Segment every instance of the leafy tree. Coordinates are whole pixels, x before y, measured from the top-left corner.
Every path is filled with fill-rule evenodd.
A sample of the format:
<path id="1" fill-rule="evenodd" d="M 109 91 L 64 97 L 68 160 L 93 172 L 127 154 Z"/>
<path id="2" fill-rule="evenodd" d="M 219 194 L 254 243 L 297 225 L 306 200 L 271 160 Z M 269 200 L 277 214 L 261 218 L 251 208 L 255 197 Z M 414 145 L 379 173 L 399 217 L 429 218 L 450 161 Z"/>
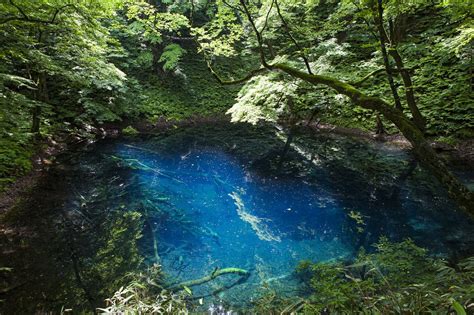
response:
<path id="1" fill-rule="evenodd" d="M 126 75 L 108 60 L 108 54 L 121 49 L 119 43 L 111 37 L 109 32 L 102 22 L 113 17 L 119 1 L 103 1 L 91 3 L 84 1 L 73 2 L 60 0 L 50 1 L 26 1 L 13 0 L 0 2 L 0 60 L 2 77 L 0 84 L 2 96 L 0 100 L 2 147 L 6 152 L 1 171 L 3 177 L 20 174 L 31 167 L 29 159 L 33 152 L 32 143 L 43 135 L 47 135 L 61 131 L 68 133 L 83 129 L 85 126 L 119 119 L 124 110 L 120 102 L 127 90 Z"/>
<path id="2" fill-rule="evenodd" d="M 152 66 L 156 72 L 160 69 L 159 65 L 162 64 L 162 71 L 168 71 L 175 70 L 177 66 L 178 62 L 185 51 L 179 44 L 173 42 L 173 38 L 180 36 L 189 29 L 190 25 L 188 18 L 182 14 L 167 11 L 166 2 L 159 2 L 155 4 L 148 3 L 145 1 L 127 1 L 125 4 L 126 16 L 132 22 L 127 28 L 135 33 L 135 35 L 140 37 L 142 42 L 151 50 L 152 58 Z M 172 7 L 177 3 L 169 2 Z M 149 54 L 148 50 L 145 54 Z"/>

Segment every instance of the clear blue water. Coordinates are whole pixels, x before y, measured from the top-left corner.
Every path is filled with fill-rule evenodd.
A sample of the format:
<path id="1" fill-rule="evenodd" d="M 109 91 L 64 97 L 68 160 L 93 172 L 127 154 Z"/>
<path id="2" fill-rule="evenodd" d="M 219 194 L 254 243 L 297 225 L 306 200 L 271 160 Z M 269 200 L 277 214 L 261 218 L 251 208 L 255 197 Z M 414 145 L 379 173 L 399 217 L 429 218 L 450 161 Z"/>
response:
<path id="1" fill-rule="evenodd" d="M 232 305 L 243 305 L 256 298 L 265 284 L 288 295 L 298 295 L 298 284 L 291 274 L 301 260 L 322 261 L 352 258 L 361 246 L 368 248 L 383 235 L 395 241 L 408 237 L 412 238 L 420 245 L 430 248 L 434 254 L 444 255 L 473 250 L 472 233 L 473 223 L 460 213 L 433 178 L 414 164 L 409 152 L 386 145 L 343 137 L 324 135 L 308 138 L 302 137 L 293 151 L 280 169 L 271 166 L 271 157 L 264 157 L 257 161 L 245 148 L 252 148 L 245 133 L 229 135 L 223 129 L 178 133 L 169 138 L 149 140 L 127 143 L 116 143 L 112 146 L 113 154 L 136 166 L 138 160 L 140 164 L 136 173 L 143 189 L 165 197 L 166 201 L 158 202 L 159 207 L 170 213 L 168 220 L 154 220 L 161 264 L 172 282 L 199 278 L 211 273 L 215 268 L 236 267 L 252 271 L 247 281 L 213 296 L 209 296 L 214 290 L 238 280 L 238 276 L 227 276 L 192 289 L 194 294 L 215 301 L 221 300 Z M 206 132 L 212 133 L 219 141 L 205 139 Z M 283 144 L 274 136 L 276 149 Z M 361 215 L 363 223 L 356 223 L 356 215 Z M 258 149 L 264 151 L 270 148 L 263 146 Z M 143 241 L 150 242 L 150 234 Z"/>
<path id="2" fill-rule="evenodd" d="M 178 209 L 182 209 L 185 216 L 192 220 L 192 225 L 186 229 L 180 224 L 170 225 L 165 222 L 159 226 L 157 234 L 161 255 L 161 263 L 170 275 L 184 280 L 199 278 L 212 272 L 215 268 L 236 267 L 252 271 L 252 276 L 246 284 L 235 290 L 241 290 L 249 284 L 258 286 L 273 278 L 288 279 L 299 261 L 309 259 L 315 261 L 320 261 L 351 256 L 353 247 L 343 241 L 345 215 L 342 207 L 330 192 L 313 187 L 300 179 L 280 179 L 276 176 L 264 177 L 247 170 L 237 159 L 218 149 L 196 148 L 183 155 L 165 158 L 120 145 L 117 150 L 122 157 L 139 159 L 145 165 L 163 172 L 166 176 L 147 171 L 140 173 L 140 180 L 147 183 L 148 188 L 170 197 L 169 202 Z M 194 292 L 199 295 L 204 294 L 211 288 L 204 286 Z M 228 292 L 220 294 L 223 299 Z M 236 301 L 243 296 L 235 296 Z"/>
<path id="3" fill-rule="evenodd" d="M 82 292 L 84 286 L 95 296 L 101 296 L 100 285 L 95 275 L 94 265 L 103 259 L 109 263 L 109 256 L 97 257 L 96 252 L 101 242 L 108 239 L 105 222 L 121 217 L 125 211 L 139 211 L 145 220 L 139 247 L 147 265 L 161 264 L 168 284 L 204 277 L 218 268 L 234 267 L 248 270 L 251 274 L 246 280 L 234 275 L 226 275 L 192 289 L 194 297 L 203 297 L 203 310 L 212 303 L 222 303 L 234 309 L 248 306 L 263 293 L 273 289 L 281 295 L 298 296 L 302 295 L 300 283 L 292 274 L 301 260 L 322 261 L 351 259 L 361 247 L 370 251 L 382 235 L 396 242 L 408 237 L 434 254 L 455 259 L 474 255 L 474 222 L 456 207 L 444 190 L 430 174 L 418 166 L 408 150 L 376 142 L 324 133 L 303 133 L 296 136 L 295 144 L 282 164 L 274 153 L 282 150 L 283 142 L 271 127 L 252 127 L 247 125 L 217 124 L 182 128 L 140 138 L 124 138 L 102 141 L 61 158 L 61 162 L 43 181 L 32 198 L 14 218 L 14 224 L 27 234 L 1 240 L 4 264 L 13 267 L 15 279 L 28 279 L 30 285 L 14 290 L 5 305 L 12 305 L 11 312 L 22 309 L 27 313 L 41 305 L 60 308 L 64 305 L 87 305 Z M 474 184 L 474 166 L 458 163 L 454 170 L 469 184 Z M 75 254 L 83 284 L 78 286 L 70 251 Z M 121 245 L 120 239 L 112 246 L 113 254 Z M 155 255 L 154 239 L 157 245 L 158 262 Z M 119 270 L 123 273 L 135 270 Z"/>

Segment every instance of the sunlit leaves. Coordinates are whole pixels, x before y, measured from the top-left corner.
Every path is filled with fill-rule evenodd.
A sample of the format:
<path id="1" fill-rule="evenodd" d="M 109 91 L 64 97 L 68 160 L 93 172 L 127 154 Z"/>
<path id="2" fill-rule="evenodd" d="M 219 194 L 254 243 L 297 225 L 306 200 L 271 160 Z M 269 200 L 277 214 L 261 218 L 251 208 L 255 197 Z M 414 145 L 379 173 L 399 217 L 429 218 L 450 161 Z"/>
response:
<path id="1" fill-rule="evenodd" d="M 163 63 L 163 70 L 167 71 L 171 71 L 173 70 L 177 67 L 178 63 L 178 62 L 184 53 L 186 52 L 180 45 L 176 44 L 170 44 L 165 47 L 159 61 Z"/>
<path id="2" fill-rule="evenodd" d="M 274 75 L 262 75 L 254 78 L 245 85 L 239 93 L 236 104 L 226 112 L 232 116 L 232 121 L 248 122 L 254 124 L 261 120 L 270 121 L 276 121 L 282 113 L 288 110 L 287 105 L 288 98 L 292 97 L 295 92 L 297 85 L 290 81 L 288 82 L 276 80 Z"/>
<path id="3" fill-rule="evenodd" d="M 144 39 L 154 43 L 162 43 L 164 35 L 169 35 L 173 33 L 179 34 L 182 30 L 189 28 L 189 21 L 184 15 L 176 13 L 161 12 L 154 6 L 144 1 L 126 1 L 126 15 L 129 20 L 133 21 L 131 25 L 132 29 L 136 32 L 140 32 Z"/>
<path id="4" fill-rule="evenodd" d="M 223 56 L 231 56 L 236 55 L 235 46 L 242 38 L 244 31 L 240 23 L 240 19 L 234 9 L 223 4 L 222 1 L 218 1 L 218 5 L 217 12 L 211 21 L 202 27 L 193 29 L 193 32 L 197 39 L 200 45 L 200 50 L 204 52 L 206 55 Z"/>

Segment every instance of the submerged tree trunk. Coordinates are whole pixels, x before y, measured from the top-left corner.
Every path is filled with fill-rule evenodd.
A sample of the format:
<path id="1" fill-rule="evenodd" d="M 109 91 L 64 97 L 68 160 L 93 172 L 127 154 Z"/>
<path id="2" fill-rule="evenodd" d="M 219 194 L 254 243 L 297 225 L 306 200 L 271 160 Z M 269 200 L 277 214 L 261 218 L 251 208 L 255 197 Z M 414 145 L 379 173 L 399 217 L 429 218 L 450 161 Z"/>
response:
<path id="1" fill-rule="evenodd" d="M 172 286 L 167 289 L 173 291 L 177 291 L 185 289 L 183 288 L 188 288 L 206 283 L 220 276 L 230 274 L 234 274 L 239 275 L 245 279 L 246 279 L 250 276 L 250 272 L 246 270 L 237 268 L 228 268 L 218 269 L 216 268 L 211 274 L 198 279 L 186 281 Z"/>

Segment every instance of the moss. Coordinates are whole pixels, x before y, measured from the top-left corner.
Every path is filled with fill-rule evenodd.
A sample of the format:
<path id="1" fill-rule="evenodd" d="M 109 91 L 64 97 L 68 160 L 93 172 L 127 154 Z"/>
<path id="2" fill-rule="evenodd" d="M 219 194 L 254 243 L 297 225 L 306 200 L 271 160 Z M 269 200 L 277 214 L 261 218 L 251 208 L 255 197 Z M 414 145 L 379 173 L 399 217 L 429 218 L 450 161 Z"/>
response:
<path id="1" fill-rule="evenodd" d="M 122 130 L 122 134 L 126 136 L 135 136 L 139 134 L 139 130 L 138 132 L 136 129 L 129 125 L 130 126 L 128 126 Z"/>
<path id="2" fill-rule="evenodd" d="M 436 139 L 437 142 L 443 143 L 454 146 L 455 145 L 458 143 L 458 140 L 455 138 L 451 136 L 441 136 Z"/>

